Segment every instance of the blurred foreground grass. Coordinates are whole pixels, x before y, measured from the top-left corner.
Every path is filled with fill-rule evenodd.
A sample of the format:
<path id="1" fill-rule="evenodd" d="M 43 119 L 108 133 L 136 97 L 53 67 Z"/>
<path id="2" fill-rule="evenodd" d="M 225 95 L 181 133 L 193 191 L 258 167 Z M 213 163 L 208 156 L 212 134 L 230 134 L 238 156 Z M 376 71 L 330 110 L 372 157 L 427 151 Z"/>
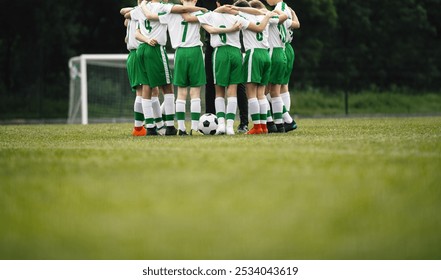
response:
<path id="1" fill-rule="evenodd" d="M 252 136 L 242 135 L 230 136 L 135 138 L 130 136 L 131 124 L 0 126 L 0 219 L 2 226 L 0 233 L 0 259 L 441 259 L 441 188 L 441 117 L 411 118 L 299 119 L 299 130 L 281 135 Z"/>

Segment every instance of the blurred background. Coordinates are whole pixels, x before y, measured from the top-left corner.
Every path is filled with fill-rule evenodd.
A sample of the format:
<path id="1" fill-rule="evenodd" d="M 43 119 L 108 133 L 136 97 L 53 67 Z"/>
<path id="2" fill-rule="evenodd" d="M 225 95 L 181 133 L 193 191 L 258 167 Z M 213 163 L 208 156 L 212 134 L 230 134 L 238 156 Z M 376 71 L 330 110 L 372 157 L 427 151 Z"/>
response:
<path id="1" fill-rule="evenodd" d="M 437 114 L 441 112 L 441 0 L 373 0 L 369 1 L 353 0 L 294 0 L 285 2 L 295 10 L 301 23 L 301 29 L 294 31 L 293 46 L 296 54 L 290 87 L 294 100 L 291 113 L 303 116 L 365 114 Z M 137 0 L 125 0 L 89 1 L 29 0 L 19 1 L 3 0 L 0 15 L 0 122 L 6 122 L 16 119 L 66 119 L 69 105 L 69 58 L 83 54 L 126 54 L 127 50 L 124 42 L 125 30 L 122 17 L 119 13 L 121 7 L 134 6 Z"/>

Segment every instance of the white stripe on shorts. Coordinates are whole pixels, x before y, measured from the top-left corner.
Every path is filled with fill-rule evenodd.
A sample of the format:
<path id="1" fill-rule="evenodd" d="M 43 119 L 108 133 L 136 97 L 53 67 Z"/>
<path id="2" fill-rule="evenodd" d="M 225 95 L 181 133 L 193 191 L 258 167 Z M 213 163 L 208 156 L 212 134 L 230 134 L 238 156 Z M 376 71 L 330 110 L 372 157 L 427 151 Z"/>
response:
<path id="1" fill-rule="evenodd" d="M 247 82 L 250 83 L 252 78 L 252 65 L 253 59 L 254 49 L 251 49 L 251 50 L 248 63 L 248 69 Z"/>
<path id="2" fill-rule="evenodd" d="M 170 72 L 168 68 L 168 57 L 165 50 L 165 47 L 161 46 L 160 48 L 162 60 L 165 72 L 165 75 L 167 84 L 171 84 L 171 81 Z"/>
<path id="3" fill-rule="evenodd" d="M 215 48 L 215 50 L 213 54 L 212 63 L 213 61 L 213 77 L 214 83 L 216 86 L 216 71 L 215 73 L 216 65 L 216 57 L 218 49 L 219 48 Z"/>

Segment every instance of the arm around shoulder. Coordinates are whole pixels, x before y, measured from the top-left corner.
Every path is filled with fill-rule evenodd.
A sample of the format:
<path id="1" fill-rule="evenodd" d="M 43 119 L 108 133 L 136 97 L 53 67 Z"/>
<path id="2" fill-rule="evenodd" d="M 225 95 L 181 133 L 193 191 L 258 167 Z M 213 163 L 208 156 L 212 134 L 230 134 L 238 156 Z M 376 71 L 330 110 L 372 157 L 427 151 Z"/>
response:
<path id="1" fill-rule="evenodd" d="M 291 9 L 292 18 L 292 22 L 291 27 L 293 29 L 299 29 L 300 27 L 300 23 L 296 14 L 294 11 L 294 10 Z"/>
<path id="2" fill-rule="evenodd" d="M 124 7 L 126 8 L 122 8 L 120 11 L 120 14 L 124 16 L 128 13 L 130 13 L 131 10 L 133 10 L 133 7 Z"/>

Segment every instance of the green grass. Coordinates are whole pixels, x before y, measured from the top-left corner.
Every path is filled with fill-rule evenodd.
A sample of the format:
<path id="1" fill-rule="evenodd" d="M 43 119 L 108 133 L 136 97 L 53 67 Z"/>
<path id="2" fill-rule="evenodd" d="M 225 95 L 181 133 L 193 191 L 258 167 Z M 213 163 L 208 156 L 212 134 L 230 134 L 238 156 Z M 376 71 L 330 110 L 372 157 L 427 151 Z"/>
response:
<path id="1" fill-rule="evenodd" d="M 299 130 L 281 135 L 251 136 L 242 135 L 230 136 L 135 138 L 130 136 L 131 124 L 0 126 L 0 259 L 441 259 L 441 253 L 441 117 L 408 118 L 298 119 Z"/>

